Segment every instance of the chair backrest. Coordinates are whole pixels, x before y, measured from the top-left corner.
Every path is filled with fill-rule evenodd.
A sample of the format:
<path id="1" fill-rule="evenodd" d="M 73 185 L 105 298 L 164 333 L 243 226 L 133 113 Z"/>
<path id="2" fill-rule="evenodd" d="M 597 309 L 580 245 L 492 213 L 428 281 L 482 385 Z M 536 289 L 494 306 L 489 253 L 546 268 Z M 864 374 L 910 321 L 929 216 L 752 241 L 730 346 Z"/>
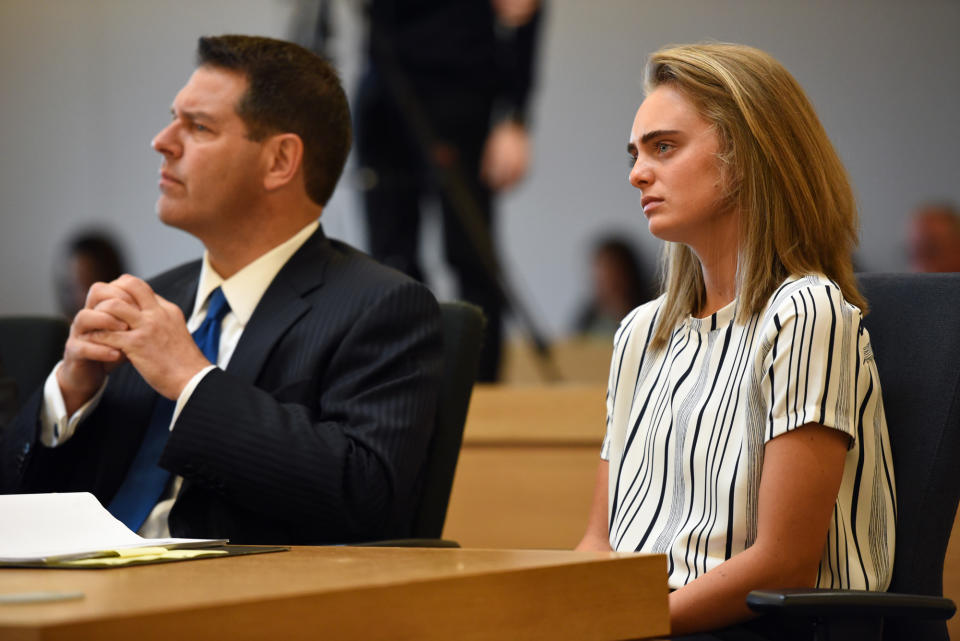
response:
<path id="1" fill-rule="evenodd" d="M 859 284 L 872 309 L 863 322 L 869 331 L 880 378 L 896 476 L 897 518 L 895 558 L 890 591 L 942 596 L 944 558 L 960 496 L 960 314 L 960 274 L 860 274 Z M 944 622 L 913 622 L 903 638 L 947 638 Z M 901 638 L 896 633 L 884 637 Z"/>
<path id="2" fill-rule="evenodd" d="M 13 379 L 17 385 L 20 404 L 38 387 L 42 384 L 52 368 L 62 357 L 65 342 L 69 332 L 69 323 L 66 319 L 58 317 L 28 316 L 9 316 L 0 318 L 0 360 L 6 375 Z"/>
<path id="3" fill-rule="evenodd" d="M 463 434 L 463 430 L 473 386 L 476 377 L 485 319 L 480 308 L 464 302 L 445 302 L 441 304 L 443 341 L 443 377 L 440 387 L 434 432 L 429 447 L 422 479 L 423 483 L 420 504 L 416 514 L 412 533 L 415 538 L 436 539 L 441 537 Z"/>

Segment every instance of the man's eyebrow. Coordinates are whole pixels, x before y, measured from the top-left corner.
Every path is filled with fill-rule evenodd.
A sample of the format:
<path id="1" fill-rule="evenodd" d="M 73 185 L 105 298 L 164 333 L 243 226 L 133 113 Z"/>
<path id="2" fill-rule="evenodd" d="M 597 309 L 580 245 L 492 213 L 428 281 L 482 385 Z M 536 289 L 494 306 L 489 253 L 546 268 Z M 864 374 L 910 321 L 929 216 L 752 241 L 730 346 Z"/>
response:
<path id="1" fill-rule="evenodd" d="M 641 144 L 645 144 L 652 139 L 662 136 L 667 135 L 673 135 L 681 133 L 679 130 L 654 130 L 643 135 L 640 140 Z"/>
<path id="2" fill-rule="evenodd" d="M 194 121 L 201 120 L 209 122 L 216 122 L 217 119 L 211 114 L 207 112 L 202 111 L 180 110 L 178 113 L 175 108 L 171 107 L 170 112 L 175 118 L 178 114 L 188 120 Z"/>

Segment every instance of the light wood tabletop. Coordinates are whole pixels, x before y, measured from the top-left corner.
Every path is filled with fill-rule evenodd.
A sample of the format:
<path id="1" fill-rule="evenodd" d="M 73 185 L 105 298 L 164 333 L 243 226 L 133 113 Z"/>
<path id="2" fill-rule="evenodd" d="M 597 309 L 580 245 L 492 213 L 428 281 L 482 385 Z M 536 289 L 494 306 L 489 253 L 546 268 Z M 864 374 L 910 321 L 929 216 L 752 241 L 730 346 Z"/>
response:
<path id="1" fill-rule="evenodd" d="M 121 639 L 346 639 L 448 640 L 501 639 L 623 639 L 668 634 L 666 568 L 663 556 L 563 552 L 559 551 L 344 547 L 297 547 L 284 552 L 102 570 L 0 569 L 0 595 L 43 591 L 84 593 L 82 599 L 52 603 L 0 604 L 0 639 L 22 640 Z"/>

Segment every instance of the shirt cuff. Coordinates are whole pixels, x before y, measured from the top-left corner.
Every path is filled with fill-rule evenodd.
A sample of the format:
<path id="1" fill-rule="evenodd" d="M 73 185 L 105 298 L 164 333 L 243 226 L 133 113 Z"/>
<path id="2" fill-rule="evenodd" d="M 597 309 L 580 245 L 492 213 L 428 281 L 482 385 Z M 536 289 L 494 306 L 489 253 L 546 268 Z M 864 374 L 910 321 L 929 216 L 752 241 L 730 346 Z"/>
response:
<path id="1" fill-rule="evenodd" d="M 63 362 L 61 359 L 55 366 L 46 379 L 43 390 L 43 403 L 41 407 L 40 418 L 41 427 L 40 436 L 41 443 L 48 447 L 57 447 L 71 438 L 80 422 L 88 416 L 97 406 L 106 387 L 109 377 L 106 377 L 94 396 L 68 417 L 61 390 L 56 375 Z"/>
<path id="2" fill-rule="evenodd" d="M 171 432 L 183 408 L 189 400 L 195 389 L 206 374 L 217 367 L 211 364 L 201 370 L 190 379 L 178 397 L 169 428 Z"/>

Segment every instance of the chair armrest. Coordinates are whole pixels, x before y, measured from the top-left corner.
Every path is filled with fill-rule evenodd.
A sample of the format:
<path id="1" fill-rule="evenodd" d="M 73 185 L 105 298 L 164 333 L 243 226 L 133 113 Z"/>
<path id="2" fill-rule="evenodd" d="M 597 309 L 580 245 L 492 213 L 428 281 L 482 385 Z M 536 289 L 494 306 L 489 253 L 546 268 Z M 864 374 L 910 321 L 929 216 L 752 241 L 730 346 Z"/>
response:
<path id="1" fill-rule="evenodd" d="M 459 542 L 443 539 L 417 538 L 409 538 L 403 539 L 383 540 L 348 544 L 352 546 L 375 547 L 406 547 L 429 548 L 460 548 Z"/>
<path id="2" fill-rule="evenodd" d="M 825 617 L 907 617 L 917 619 L 948 619 L 956 612 L 956 605 L 948 598 L 920 595 L 851 590 L 805 589 L 779 590 L 757 590 L 749 593 L 746 600 L 748 605 L 754 612 L 784 616 Z"/>

